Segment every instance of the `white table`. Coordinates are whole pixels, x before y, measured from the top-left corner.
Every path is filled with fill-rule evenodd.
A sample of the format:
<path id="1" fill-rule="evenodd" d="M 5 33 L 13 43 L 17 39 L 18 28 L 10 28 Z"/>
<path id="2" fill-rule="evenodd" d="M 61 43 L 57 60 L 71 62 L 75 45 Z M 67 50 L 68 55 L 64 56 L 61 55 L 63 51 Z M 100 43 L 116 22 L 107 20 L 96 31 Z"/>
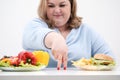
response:
<path id="1" fill-rule="evenodd" d="M 116 70 L 110 71 L 82 71 L 78 69 L 74 68 L 69 68 L 66 70 L 61 70 L 63 69 L 59 70 L 56 70 L 56 68 L 47 68 L 45 69 L 40 71 L 28 72 L 7 72 L 1 71 L 0 74 L 0 80 L 120 80 L 120 70 L 118 67 Z"/>

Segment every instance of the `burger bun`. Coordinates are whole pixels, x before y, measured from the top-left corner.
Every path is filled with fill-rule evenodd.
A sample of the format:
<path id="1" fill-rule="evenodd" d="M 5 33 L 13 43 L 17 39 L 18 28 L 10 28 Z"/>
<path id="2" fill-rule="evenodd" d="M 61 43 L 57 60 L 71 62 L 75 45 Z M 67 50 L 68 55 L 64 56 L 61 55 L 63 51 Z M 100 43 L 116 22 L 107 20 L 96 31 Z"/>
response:
<path id="1" fill-rule="evenodd" d="M 104 60 L 113 61 L 113 58 L 105 54 L 99 53 L 97 54 L 95 54 L 94 57 L 95 59 Z"/>

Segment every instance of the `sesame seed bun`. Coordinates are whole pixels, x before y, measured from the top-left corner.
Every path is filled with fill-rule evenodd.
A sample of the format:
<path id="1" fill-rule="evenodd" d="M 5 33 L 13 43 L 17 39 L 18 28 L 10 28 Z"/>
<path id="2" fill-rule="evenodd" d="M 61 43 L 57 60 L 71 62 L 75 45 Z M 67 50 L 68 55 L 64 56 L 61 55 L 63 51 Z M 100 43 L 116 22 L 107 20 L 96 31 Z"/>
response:
<path id="1" fill-rule="evenodd" d="M 99 54 L 95 54 L 94 57 L 96 59 L 104 60 L 113 61 L 113 58 L 107 55 L 98 53 Z"/>

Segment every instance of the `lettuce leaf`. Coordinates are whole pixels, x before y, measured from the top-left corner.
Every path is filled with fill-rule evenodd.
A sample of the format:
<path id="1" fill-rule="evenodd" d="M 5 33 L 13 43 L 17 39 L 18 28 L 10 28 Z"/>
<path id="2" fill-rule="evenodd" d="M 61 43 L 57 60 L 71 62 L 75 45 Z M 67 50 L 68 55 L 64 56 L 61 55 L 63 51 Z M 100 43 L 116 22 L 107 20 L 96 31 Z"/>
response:
<path id="1" fill-rule="evenodd" d="M 94 65 L 99 65 L 97 66 L 102 65 L 111 66 L 115 66 L 115 62 L 113 61 L 103 60 L 99 60 L 92 58 L 91 58 L 93 66 Z M 109 64 L 104 64 L 107 63 Z"/>
<path id="2" fill-rule="evenodd" d="M 6 61 L 8 62 L 0 61 L 0 67 L 9 67 L 10 66 L 10 62 Z"/>

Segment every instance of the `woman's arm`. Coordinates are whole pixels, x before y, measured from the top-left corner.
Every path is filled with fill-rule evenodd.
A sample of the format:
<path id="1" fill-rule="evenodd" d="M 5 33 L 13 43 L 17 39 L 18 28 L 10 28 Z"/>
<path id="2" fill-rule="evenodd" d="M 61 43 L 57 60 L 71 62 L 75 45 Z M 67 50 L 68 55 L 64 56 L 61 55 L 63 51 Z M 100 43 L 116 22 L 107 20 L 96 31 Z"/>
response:
<path id="1" fill-rule="evenodd" d="M 34 19 L 33 21 L 28 24 L 24 31 L 23 36 L 23 48 L 30 51 L 39 50 L 48 50 L 48 48 L 50 48 L 54 57 L 58 62 L 58 66 L 57 64 L 58 69 L 60 69 L 62 63 L 64 65 L 64 69 L 66 69 L 67 65 L 67 55 L 68 51 L 67 46 L 65 40 L 61 35 L 57 33 L 53 30 L 48 28 L 47 24 L 43 22 L 44 21 L 38 19 Z"/>
<path id="2" fill-rule="evenodd" d="M 101 35 L 92 29 L 90 27 L 89 31 L 89 35 L 91 39 L 91 44 L 92 52 L 91 50 L 92 56 L 93 56 L 98 53 L 102 53 L 110 56 L 114 58 L 115 58 L 113 53 L 110 47 Z"/>
<path id="3" fill-rule="evenodd" d="M 46 47 L 51 48 L 52 52 L 53 55 L 56 60 L 58 61 L 57 67 L 58 71 L 63 63 L 64 70 L 65 69 L 67 68 L 67 59 L 68 49 L 64 38 L 62 38 L 64 37 L 59 34 L 55 32 L 50 32 L 50 34 L 49 32 L 45 38 L 45 43 Z"/>

